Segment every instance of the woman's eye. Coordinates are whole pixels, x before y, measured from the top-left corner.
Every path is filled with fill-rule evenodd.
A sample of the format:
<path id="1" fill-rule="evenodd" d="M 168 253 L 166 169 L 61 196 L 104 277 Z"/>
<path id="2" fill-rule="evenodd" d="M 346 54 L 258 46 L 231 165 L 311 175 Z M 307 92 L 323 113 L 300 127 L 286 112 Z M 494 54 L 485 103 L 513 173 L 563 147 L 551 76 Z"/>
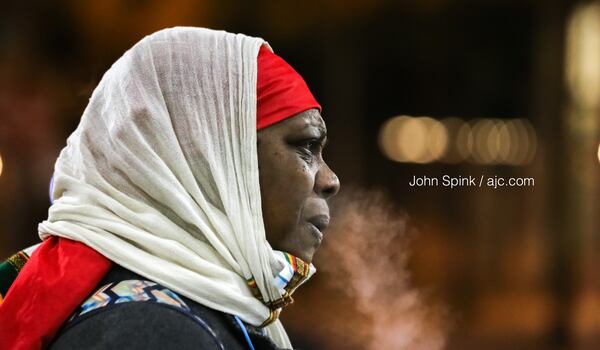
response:
<path id="1" fill-rule="evenodd" d="M 302 152 L 303 156 L 309 157 L 311 158 L 318 154 L 320 147 L 320 142 L 316 139 L 309 139 L 311 140 L 306 140 L 299 143 L 299 147 Z"/>

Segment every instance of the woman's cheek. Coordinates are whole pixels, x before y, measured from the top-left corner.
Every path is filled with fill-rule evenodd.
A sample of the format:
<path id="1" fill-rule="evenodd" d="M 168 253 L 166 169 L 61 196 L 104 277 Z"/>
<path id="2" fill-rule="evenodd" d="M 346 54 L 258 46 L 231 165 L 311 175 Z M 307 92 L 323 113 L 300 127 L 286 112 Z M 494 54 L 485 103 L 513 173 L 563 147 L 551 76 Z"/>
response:
<path id="1" fill-rule="evenodd" d="M 295 172 L 294 180 L 297 185 L 299 190 L 303 193 L 308 192 L 309 194 L 314 186 L 314 181 L 316 172 L 313 170 L 311 165 L 303 161 L 299 168 Z"/>

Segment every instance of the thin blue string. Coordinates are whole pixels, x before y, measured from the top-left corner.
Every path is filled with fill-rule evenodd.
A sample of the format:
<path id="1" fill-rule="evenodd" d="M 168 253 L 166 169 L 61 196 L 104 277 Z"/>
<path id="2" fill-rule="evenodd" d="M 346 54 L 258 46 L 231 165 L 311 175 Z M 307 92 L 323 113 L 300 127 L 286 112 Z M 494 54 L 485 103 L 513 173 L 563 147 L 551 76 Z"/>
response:
<path id="1" fill-rule="evenodd" d="M 49 192 L 50 204 L 53 204 L 54 200 L 53 199 L 54 181 L 54 179 L 53 174 L 50 180 L 49 188 Z"/>
<path id="2" fill-rule="evenodd" d="M 240 327 L 249 346 L 251 350 L 255 350 L 255 349 L 247 331 L 246 328 L 240 318 L 236 315 L 234 315 L 234 317 Z"/>

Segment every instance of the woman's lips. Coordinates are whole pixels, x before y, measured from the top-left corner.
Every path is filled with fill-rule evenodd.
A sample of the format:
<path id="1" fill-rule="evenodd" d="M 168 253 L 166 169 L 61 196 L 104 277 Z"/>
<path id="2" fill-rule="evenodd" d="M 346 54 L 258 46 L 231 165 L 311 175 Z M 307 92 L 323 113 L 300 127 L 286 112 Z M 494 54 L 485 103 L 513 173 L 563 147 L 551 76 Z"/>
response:
<path id="1" fill-rule="evenodd" d="M 320 214 L 322 215 L 316 215 L 310 218 L 308 221 L 321 231 L 325 231 L 329 224 L 330 219 L 328 215 Z"/>
<path id="2" fill-rule="evenodd" d="M 323 234 L 321 230 L 320 230 L 313 224 L 309 222 L 309 227 L 310 225 L 311 232 L 316 239 L 320 242 L 321 242 L 323 238 Z"/>
<path id="3" fill-rule="evenodd" d="M 317 239 L 320 241 L 323 239 L 323 232 L 325 231 L 329 224 L 330 219 L 328 215 L 317 215 L 312 217 L 308 220 L 308 221 L 311 227 L 311 230 Z"/>

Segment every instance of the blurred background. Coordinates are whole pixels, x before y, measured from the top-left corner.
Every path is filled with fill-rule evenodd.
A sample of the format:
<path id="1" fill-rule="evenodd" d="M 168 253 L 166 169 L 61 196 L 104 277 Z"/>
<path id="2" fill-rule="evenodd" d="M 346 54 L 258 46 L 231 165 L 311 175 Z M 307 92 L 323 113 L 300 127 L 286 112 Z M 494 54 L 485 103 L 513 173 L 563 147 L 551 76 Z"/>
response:
<path id="1" fill-rule="evenodd" d="M 383 285 L 393 301 L 415 292 L 440 307 L 441 321 L 421 328 L 420 323 L 381 327 L 404 318 L 403 311 L 376 322 L 356 302 L 357 295 L 328 284 L 328 268 L 296 293 L 296 301 L 282 316 L 294 344 L 305 349 L 385 349 L 397 346 L 373 342 L 373 333 L 385 329 L 395 334 L 419 333 L 420 338 L 444 339 L 408 348 L 458 349 L 600 349 L 600 273 L 599 209 L 600 25 L 600 1 L 534 0 L 305 1 L 109 0 L 66 0 L 62 1 L 11 1 L 0 4 L 0 257 L 38 242 L 36 224 L 47 217 L 49 182 L 56 157 L 75 128 L 92 91 L 102 75 L 122 53 L 149 32 L 176 25 L 203 26 L 262 37 L 304 77 L 323 107 L 331 141 L 324 156 L 342 180 L 342 189 L 365 188 L 385 193 L 394 206 L 407 214 L 415 234 L 409 241 L 369 235 L 388 249 L 383 255 L 406 257 L 383 267 L 401 272 L 401 281 L 410 280 L 410 287 Z M 443 187 L 444 176 L 484 178 L 483 186 Z M 412 177 L 438 179 L 438 185 L 410 187 Z M 512 184 L 494 188 L 486 183 L 489 178 L 515 179 Z M 364 300 L 378 300 L 377 292 Z"/>

